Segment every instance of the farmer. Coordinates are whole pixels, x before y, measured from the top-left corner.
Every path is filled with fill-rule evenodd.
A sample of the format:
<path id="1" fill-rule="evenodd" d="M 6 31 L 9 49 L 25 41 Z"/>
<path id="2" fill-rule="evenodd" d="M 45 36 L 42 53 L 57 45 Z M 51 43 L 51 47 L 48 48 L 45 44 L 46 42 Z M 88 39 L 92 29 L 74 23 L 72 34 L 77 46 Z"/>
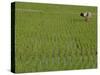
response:
<path id="1" fill-rule="evenodd" d="M 85 12 L 83 13 L 84 12 L 80 13 L 80 16 L 84 17 L 86 22 L 90 20 L 88 19 L 90 19 L 92 15 L 91 12 Z"/>

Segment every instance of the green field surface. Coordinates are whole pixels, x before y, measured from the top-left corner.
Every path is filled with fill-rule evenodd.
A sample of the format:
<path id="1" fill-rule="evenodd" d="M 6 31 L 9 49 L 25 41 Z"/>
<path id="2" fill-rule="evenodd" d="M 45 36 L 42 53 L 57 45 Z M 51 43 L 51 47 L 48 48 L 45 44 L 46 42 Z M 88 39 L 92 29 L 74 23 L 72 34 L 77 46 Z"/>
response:
<path id="1" fill-rule="evenodd" d="M 85 6 L 64 5 L 51 4 L 31 3 L 16 2 L 15 9 L 15 64 L 15 71 L 16 73 L 31 72 L 51 71 L 68 70 L 87 69 L 96 68 L 97 66 L 97 7 Z M 88 11 L 92 13 L 93 14 L 92 17 L 89 22 L 85 22 L 83 17 L 80 16 L 81 11 L 82 12 L 84 12 Z"/>

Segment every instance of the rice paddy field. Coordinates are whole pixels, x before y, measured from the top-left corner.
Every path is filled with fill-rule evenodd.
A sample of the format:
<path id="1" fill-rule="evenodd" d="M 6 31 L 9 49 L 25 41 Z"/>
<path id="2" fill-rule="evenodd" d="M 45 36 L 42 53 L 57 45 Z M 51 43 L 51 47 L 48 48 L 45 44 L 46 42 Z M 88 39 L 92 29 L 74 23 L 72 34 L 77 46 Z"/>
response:
<path id="1" fill-rule="evenodd" d="M 16 2 L 15 5 L 15 71 L 16 73 L 31 72 L 51 71 L 68 70 L 86 69 L 90 69 L 98 67 L 97 66 L 97 7 L 85 6 L 64 5 L 50 4 L 32 3 Z M 92 17 L 89 22 L 85 22 L 83 17 L 79 16 L 81 12 L 85 12 L 88 11 L 92 13 Z"/>

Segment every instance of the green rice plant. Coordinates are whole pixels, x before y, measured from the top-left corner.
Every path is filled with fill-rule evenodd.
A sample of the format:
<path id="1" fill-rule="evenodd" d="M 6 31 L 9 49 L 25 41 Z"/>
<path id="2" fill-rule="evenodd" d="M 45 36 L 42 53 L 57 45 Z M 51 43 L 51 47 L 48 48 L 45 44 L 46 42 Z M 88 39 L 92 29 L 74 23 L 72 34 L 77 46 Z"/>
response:
<path id="1" fill-rule="evenodd" d="M 15 38 L 15 63 L 16 61 L 15 68 L 15 72 L 19 73 L 22 72 L 35 72 L 46 71 L 65 70 L 83 69 L 96 68 L 97 66 L 97 59 L 96 40 L 96 30 L 96 22 L 97 8 L 95 7 L 85 6 L 59 5 L 50 4 L 26 3 L 20 3 L 18 2 L 17 1 L 15 11 L 16 9 L 15 16 Z M 84 11 L 89 11 L 94 14 L 90 21 L 89 22 L 85 22 L 80 16 L 80 12 L 86 12 Z"/>

